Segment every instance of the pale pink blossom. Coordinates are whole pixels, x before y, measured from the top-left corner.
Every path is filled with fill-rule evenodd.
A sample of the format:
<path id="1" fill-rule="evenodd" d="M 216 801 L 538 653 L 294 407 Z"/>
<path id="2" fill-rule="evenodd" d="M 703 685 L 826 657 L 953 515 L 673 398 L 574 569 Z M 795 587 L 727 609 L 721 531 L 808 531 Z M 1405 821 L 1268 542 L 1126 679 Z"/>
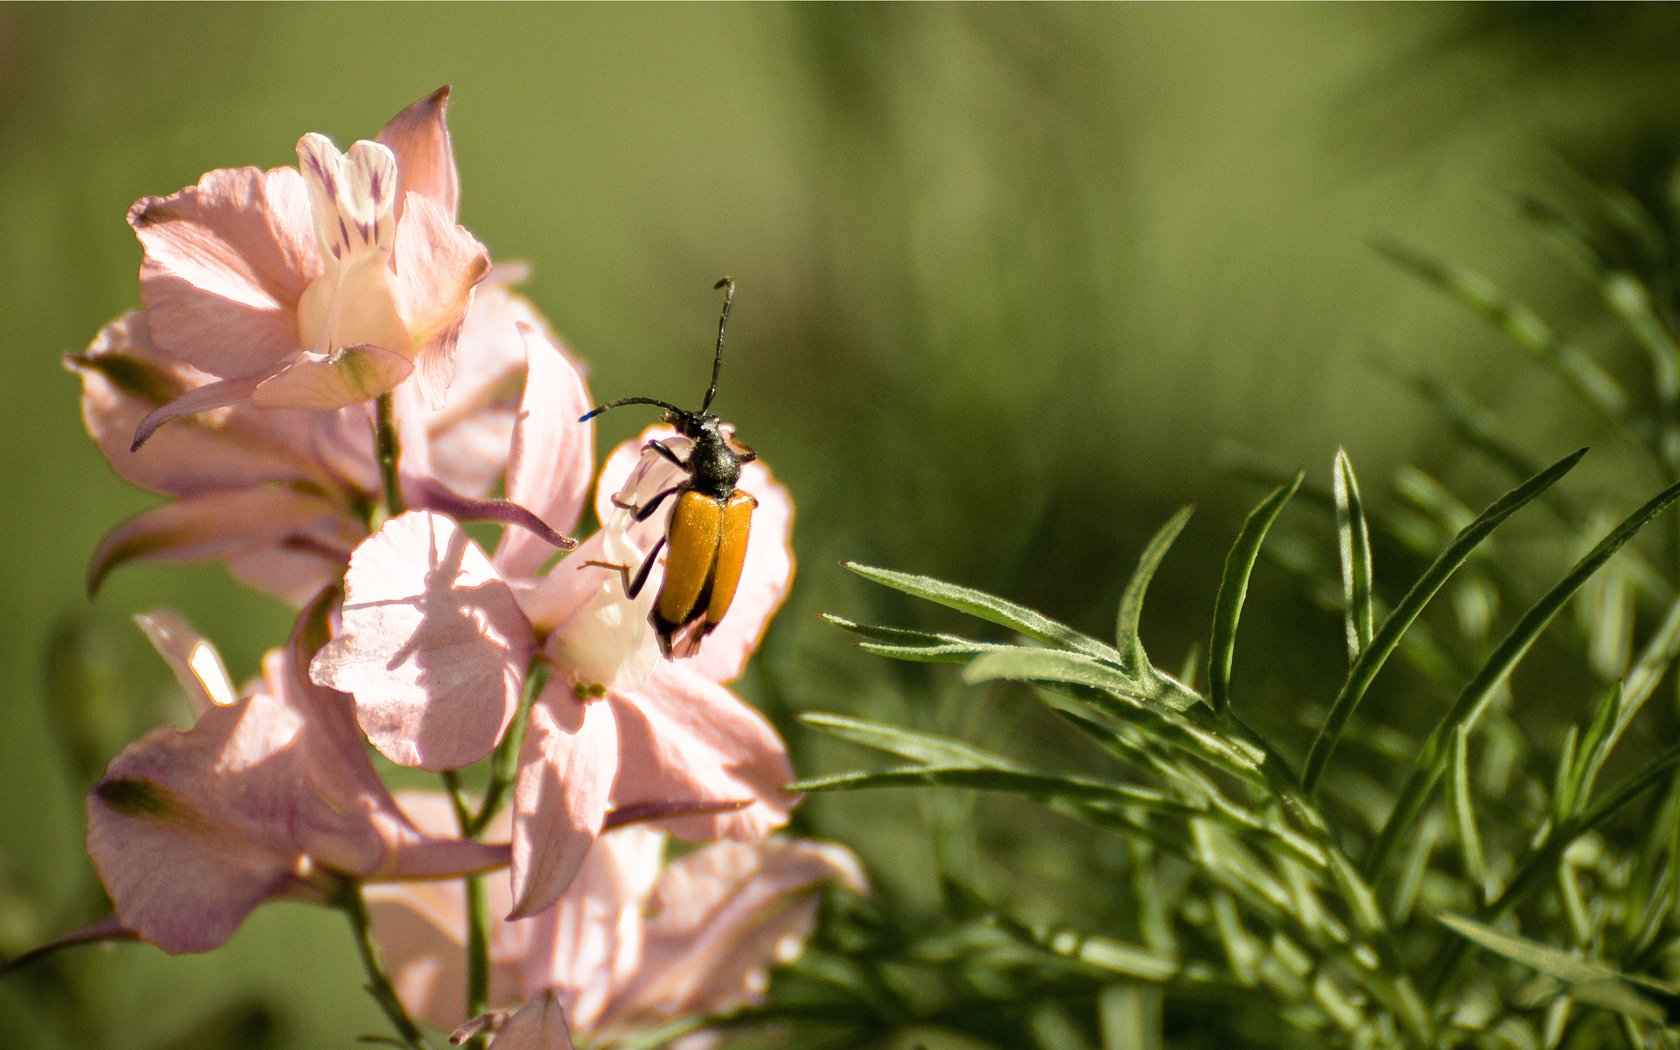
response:
<path id="1" fill-rule="evenodd" d="M 636 602 L 625 597 L 622 573 L 588 563 L 630 564 L 654 546 L 661 522 L 636 523 L 614 502 L 672 480 L 642 449 L 654 431 L 610 456 L 598 486 L 597 511 L 605 525 L 545 575 L 539 575 L 543 554 L 510 533 L 491 559 L 449 517 L 418 511 L 391 520 L 355 551 L 347 574 L 341 633 L 318 654 L 311 670 L 317 682 L 353 694 L 359 722 L 376 748 L 395 761 L 432 770 L 457 768 L 487 756 L 506 730 L 517 708 L 533 653 L 555 671 L 533 705 L 518 760 L 512 870 L 514 915 L 532 915 L 550 906 L 579 869 L 610 808 L 694 806 L 697 811 L 661 824 L 685 838 L 756 837 L 784 823 L 793 800 L 781 787 L 792 779 L 784 745 L 770 723 L 723 685 L 738 675 L 790 584 L 791 499 L 760 461 L 747 465 L 740 484 L 760 501 L 736 605 L 698 657 L 662 661 L 646 613 L 658 584 L 657 574 Z M 576 520 L 583 494 L 573 483 L 557 484 L 552 471 L 509 470 L 508 497 L 564 521 Z M 520 463 L 548 461 L 539 442 L 576 447 L 577 414 L 562 415 L 537 402 L 522 419 Z"/>
<path id="2" fill-rule="evenodd" d="M 140 291 L 152 342 L 163 353 L 213 378 L 148 413 L 134 433 L 136 446 L 168 419 L 239 403 L 313 410 L 333 409 L 373 399 L 414 374 L 428 405 L 440 407 L 453 375 L 455 349 L 475 286 L 490 272 L 487 252 L 456 221 L 458 182 L 444 117 L 447 87 L 419 100 L 392 119 L 376 141 L 358 141 L 343 153 L 326 137 L 312 132 L 298 142 L 299 167 L 219 169 L 171 196 L 142 198 L 128 215 L 144 250 Z"/>
<path id="3" fill-rule="evenodd" d="M 103 539 L 89 566 L 90 590 L 114 567 L 135 560 L 224 560 L 237 577 L 299 605 L 341 576 L 350 552 L 367 534 L 369 512 L 383 499 L 368 407 L 359 405 L 328 411 L 277 409 L 245 404 L 200 413 L 166 426 L 139 450 L 130 446 L 135 426 L 152 411 L 205 383 L 206 375 L 157 349 L 145 313 L 132 313 L 105 327 L 86 352 L 66 359 L 82 381 L 84 423 L 119 476 L 172 500 L 120 524 Z M 426 407 L 411 385 L 396 391 L 396 420 L 402 451 L 398 469 L 403 498 L 411 506 L 440 506 L 458 514 L 492 516 L 525 524 L 511 544 L 552 553 L 555 532 L 538 533 L 546 507 L 529 514 L 483 500 L 509 468 L 522 394 L 588 407 L 578 371 L 532 306 L 494 279 L 481 286 L 465 319 L 457 349 L 457 374 L 443 408 Z M 578 433 L 576 446 L 552 448 L 557 485 L 585 486 L 594 450 L 588 433 Z M 515 448 L 513 469 L 530 472 Z M 568 530 L 574 521 L 554 520 L 557 529 Z M 527 384 L 528 360 L 535 362 L 535 375 Z M 550 496 L 527 484 L 533 497 Z"/>
<path id="4" fill-rule="evenodd" d="M 587 1045 L 602 1046 L 682 1017 L 723 1013 L 761 1001 L 771 963 L 793 961 L 811 932 L 821 889 L 830 884 L 864 893 L 868 885 L 856 857 L 837 844 L 775 838 L 711 844 L 668 863 L 663 860 L 665 836 L 645 826 L 628 826 L 604 834 L 556 905 L 536 917 L 492 922 L 490 1002 L 500 1008 L 526 1003 L 498 1032 L 497 1049 L 567 1046 L 555 1037 L 559 1030 Z M 464 893 L 457 883 L 373 887 L 369 892 L 370 912 L 400 996 L 412 1013 L 450 1029 L 464 1019 Z M 447 827 L 447 805 L 404 793 L 403 805 L 423 827 Z M 505 883 L 490 886 L 492 912 L 499 913 L 509 900 Z"/>
<path id="5" fill-rule="evenodd" d="M 220 663 L 203 657 L 204 642 L 179 618 L 152 615 L 148 629 L 203 709 L 190 729 L 160 728 L 120 752 L 88 797 L 87 849 L 111 899 L 119 927 L 172 953 L 205 951 L 223 944 L 250 912 L 270 898 L 327 900 L 348 880 L 436 879 L 489 870 L 508 862 L 508 848 L 423 832 L 399 809 L 367 759 L 346 697 L 315 685 L 302 674 L 313 609 L 303 616 L 288 648 L 265 657 L 263 682 L 238 699 L 229 699 Z"/>

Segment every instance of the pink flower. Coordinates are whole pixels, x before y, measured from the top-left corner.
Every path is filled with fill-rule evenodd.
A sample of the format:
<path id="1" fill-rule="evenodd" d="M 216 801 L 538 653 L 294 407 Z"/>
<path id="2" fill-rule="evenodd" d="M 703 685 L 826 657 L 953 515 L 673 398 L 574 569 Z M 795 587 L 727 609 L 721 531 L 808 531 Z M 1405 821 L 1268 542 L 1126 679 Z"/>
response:
<path id="1" fill-rule="evenodd" d="M 527 1004 L 502 1027 L 493 1046 L 500 1050 L 567 1046 L 555 1033 L 582 1036 L 600 1046 L 681 1017 L 721 1013 L 761 1000 L 770 963 L 794 959 L 811 931 L 821 887 L 835 883 L 863 893 L 868 885 L 855 856 L 837 844 L 775 838 L 713 844 L 664 864 L 665 835 L 634 825 L 603 835 L 555 907 L 534 917 L 493 923 L 491 934 L 491 1002 L 497 1005 Z M 418 1015 L 443 1027 L 454 1027 L 464 1019 L 463 892 L 457 883 L 370 888 L 369 908 L 401 998 Z M 423 826 L 448 826 L 445 804 L 404 794 L 404 805 Z M 508 903 L 504 889 L 492 886 L 492 909 Z"/>
<path id="2" fill-rule="evenodd" d="M 154 614 L 146 620 L 147 630 L 203 709 L 191 729 L 159 728 L 119 753 L 88 797 L 87 847 L 124 929 L 172 953 L 204 951 L 221 945 L 258 904 L 279 897 L 325 900 L 347 880 L 435 879 L 488 870 L 508 862 L 508 848 L 423 833 L 402 813 L 368 762 L 346 698 L 314 685 L 303 676 L 304 638 L 313 613 L 305 613 L 288 648 L 264 659 L 264 683 L 236 700 L 213 652 L 181 619 Z"/>
<path id="3" fill-rule="evenodd" d="M 663 820 L 662 826 L 689 839 L 756 837 L 785 822 L 793 799 L 781 789 L 792 778 L 785 747 L 769 723 L 722 685 L 738 676 L 791 579 L 791 499 L 762 463 L 748 464 L 740 484 L 760 501 L 735 607 L 697 657 L 661 661 L 646 613 L 658 583 L 656 577 L 635 603 L 625 597 L 621 574 L 588 563 L 630 564 L 651 548 L 661 526 L 657 519 L 637 524 L 608 497 L 671 480 L 639 442 L 620 447 L 602 471 L 596 507 L 604 526 L 545 576 L 538 576 L 546 552 L 511 532 L 491 559 L 447 516 L 417 511 L 391 520 L 354 552 L 347 575 L 341 632 L 318 655 L 311 669 L 316 682 L 354 695 L 358 721 L 376 748 L 394 761 L 431 770 L 461 768 L 488 755 L 515 715 L 533 653 L 556 672 L 533 705 L 519 757 L 514 797 L 513 915 L 530 916 L 551 906 L 579 869 L 610 808 L 714 807 L 711 811 Z M 508 496 L 564 522 L 577 519 L 582 496 L 573 484 L 556 485 L 552 472 L 510 469 Z M 577 447 L 580 423 L 529 399 L 519 463 L 549 463 L 546 446 Z"/>
<path id="4" fill-rule="evenodd" d="M 308 133 L 298 143 L 299 168 L 219 169 L 171 196 L 143 198 L 131 208 L 128 220 L 142 243 L 141 294 L 152 342 L 161 352 L 214 378 L 147 414 L 133 435 L 136 447 L 168 419 L 238 403 L 319 410 L 366 402 L 415 374 L 428 405 L 439 407 L 452 379 L 456 346 L 474 286 L 490 272 L 486 250 L 456 223 L 458 181 L 444 118 L 447 87 L 411 105 L 384 127 L 377 142 L 359 141 L 343 154 L 323 135 Z"/>
<path id="5" fill-rule="evenodd" d="M 362 404 L 330 411 L 279 409 L 242 404 L 197 414 L 163 429 L 141 448 L 131 449 L 131 434 L 147 414 L 204 384 L 207 376 L 156 347 L 145 314 L 132 313 L 104 328 L 86 353 L 66 359 L 83 382 L 83 421 L 118 474 L 173 501 L 121 523 L 104 538 L 89 567 L 91 590 L 113 569 L 132 560 L 226 560 L 235 575 L 298 606 L 341 576 L 351 550 L 367 535 L 368 512 L 381 498 L 369 410 Z M 507 471 L 527 356 L 540 357 L 540 396 L 587 406 L 582 381 L 535 310 L 493 278 L 478 289 L 458 340 L 456 378 L 442 409 L 424 406 L 411 384 L 396 391 L 396 415 L 402 450 L 398 473 L 409 505 L 443 507 L 459 514 L 496 512 L 496 506 L 481 500 Z M 594 451 L 586 432 L 577 446 L 558 450 L 557 475 L 587 474 Z M 518 543 L 552 551 L 553 531 L 545 539 L 533 534 Z M 528 529 L 542 524 L 535 516 L 518 518 Z"/>

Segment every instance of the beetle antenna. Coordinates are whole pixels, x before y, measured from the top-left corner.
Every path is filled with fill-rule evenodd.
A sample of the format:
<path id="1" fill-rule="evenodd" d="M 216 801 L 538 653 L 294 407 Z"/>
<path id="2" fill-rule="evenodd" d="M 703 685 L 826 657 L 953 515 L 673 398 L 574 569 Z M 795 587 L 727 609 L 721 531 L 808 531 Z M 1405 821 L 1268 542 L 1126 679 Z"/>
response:
<path id="1" fill-rule="evenodd" d="M 688 412 L 664 401 L 645 397 L 627 397 L 605 403 L 594 408 L 584 415 L 580 417 L 579 421 L 584 422 L 608 410 L 627 405 L 638 404 L 644 404 L 653 405 L 680 416 L 689 416 Z"/>
<path id="2" fill-rule="evenodd" d="M 716 394 L 723 350 L 725 329 L 734 293 L 734 282 L 732 277 L 726 275 L 715 284 L 714 288 L 725 288 L 725 295 L 719 321 L 718 332 L 711 383 L 698 414 L 705 414 Z"/>

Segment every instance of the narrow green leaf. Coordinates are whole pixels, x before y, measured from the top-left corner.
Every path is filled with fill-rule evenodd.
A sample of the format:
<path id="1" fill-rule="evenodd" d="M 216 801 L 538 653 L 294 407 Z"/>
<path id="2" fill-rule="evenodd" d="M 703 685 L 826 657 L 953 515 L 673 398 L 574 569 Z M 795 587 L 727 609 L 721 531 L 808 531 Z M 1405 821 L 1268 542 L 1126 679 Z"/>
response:
<path id="1" fill-rule="evenodd" d="M 847 716 L 813 712 L 799 715 L 801 722 L 857 744 L 932 766 L 958 766 L 1020 770 L 1020 766 L 1012 761 L 952 738 Z"/>
<path id="2" fill-rule="evenodd" d="M 1409 829 L 1442 776 L 1452 735 L 1460 725 L 1474 725 L 1494 695 L 1539 636 L 1572 597 L 1623 545 L 1680 496 L 1680 483 L 1663 490 L 1613 529 L 1519 620 L 1464 689 L 1424 743 L 1372 851 L 1366 871 L 1377 872 L 1398 841 Z"/>
<path id="3" fill-rule="evenodd" d="M 1333 489 L 1345 611 L 1344 618 L 1350 663 L 1370 644 L 1374 627 L 1373 598 L 1373 569 L 1370 537 L 1357 479 L 1345 449 L 1338 448 L 1335 458 Z"/>
<path id="4" fill-rule="evenodd" d="M 1249 513 L 1226 560 L 1216 601 L 1209 654 L 1209 702 L 1216 714 L 1223 715 L 1229 708 L 1229 686 L 1237 628 L 1246 596 L 1249 580 L 1266 535 L 1284 506 L 1299 488 L 1304 478 L 1303 472 L 1297 474 L 1292 483 L 1278 487 Z"/>
<path id="5" fill-rule="evenodd" d="M 1023 646 L 999 648 L 974 660 L 963 673 L 964 680 L 973 684 L 1003 679 L 1025 682 L 1054 682 L 1083 686 L 1118 695 L 1149 699 L 1144 684 L 1113 665 L 1076 652 Z"/>
<path id="6" fill-rule="evenodd" d="M 1612 739 L 1612 733 L 1622 711 L 1624 698 L 1624 684 L 1618 680 L 1606 690 L 1580 742 L 1572 768 L 1567 794 L 1559 803 L 1567 807 L 1559 810 L 1559 819 L 1566 819 L 1589 802 Z"/>
<path id="7" fill-rule="evenodd" d="M 1101 642 L 1028 608 L 980 591 L 948 583 L 929 577 L 904 573 L 847 562 L 843 566 L 864 578 L 899 591 L 1014 630 L 1048 644 L 1078 651 L 1101 659 L 1119 660 L 1119 653 Z"/>
<path id="8" fill-rule="evenodd" d="M 787 791 L 814 792 L 912 786 L 950 786 L 1013 794 L 1041 801 L 1065 800 L 1106 805 L 1139 806 L 1155 812 L 1168 812 L 1182 815 L 1194 813 L 1194 809 L 1152 789 L 1050 773 L 967 766 L 916 765 L 807 778 L 788 785 Z"/>
<path id="9" fill-rule="evenodd" d="M 1485 899 L 1488 885 L 1488 872 L 1485 853 L 1474 813 L 1474 801 L 1471 793 L 1468 752 L 1468 727 L 1461 723 L 1454 731 L 1452 737 L 1452 772 L 1448 788 L 1451 810 L 1465 865 L 1466 875 Z"/>
<path id="10" fill-rule="evenodd" d="M 980 642 L 950 634 L 925 632 L 875 625 L 863 625 L 825 612 L 821 618 L 866 640 L 856 644 L 861 650 L 885 657 L 915 662 L 963 663 L 977 655 L 1007 647 L 992 643 Z"/>
<path id="11" fill-rule="evenodd" d="M 1188 506 L 1181 509 L 1161 527 L 1145 548 L 1134 572 L 1122 593 L 1117 615 L 1116 644 L 1121 654 L 1121 666 L 1132 674 L 1142 676 L 1149 665 L 1144 652 L 1139 632 L 1143 607 L 1148 586 L 1171 546 L 1190 518 L 1194 508 Z"/>
<path id="12" fill-rule="evenodd" d="M 1396 241 L 1384 239 L 1375 244 L 1377 250 L 1399 266 L 1454 299 L 1508 336 L 1515 344 L 1551 368 L 1591 407 L 1617 426 L 1629 426 L 1628 397 L 1617 382 L 1594 361 L 1558 339 L 1548 324 L 1528 307 L 1507 297 L 1480 275 L 1445 262 Z M 1648 445 L 1651 436 L 1647 428 L 1637 435 Z"/>
<path id="13" fill-rule="evenodd" d="M 1647 978 L 1624 974 L 1601 962 L 1579 958 L 1542 943 L 1501 931 L 1470 919 L 1443 912 L 1437 917 L 1443 924 L 1479 946 L 1555 979 L 1566 987 L 1570 996 L 1579 1002 L 1621 1013 L 1646 1022 L 1665 1024 L 1680 1013 L 1680 989 Z"/>
<path id="14" fill-rule="evenodd" d="M 1577 464 L 1587 450 L 1583 449 L 1568 456 L 1498 499 L 1456 536 L 1393 609 L 1356 660 L 1342 688 L 1332 704 L 1325 723 L 1311 747 L 1303 773 L 1303 785 L 1309 793 L 1315 789 L 1348 722 L 1379 671 L 1427 604 L 1482 541 L 1511 515 L 1556 483 Z"/>

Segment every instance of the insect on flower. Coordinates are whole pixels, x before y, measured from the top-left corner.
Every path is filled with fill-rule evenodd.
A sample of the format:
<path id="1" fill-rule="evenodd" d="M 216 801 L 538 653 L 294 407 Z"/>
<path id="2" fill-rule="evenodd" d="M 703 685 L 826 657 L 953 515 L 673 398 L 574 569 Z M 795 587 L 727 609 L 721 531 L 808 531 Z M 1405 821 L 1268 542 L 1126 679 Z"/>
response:
<path id="1" fill-rule="evenodd" d="M 613 501 L 643 523 L 670 497 L 675 496 L 664 532 L 632 576 L 631 566 L 600 562 L 585 563 L 618 570 L 623 574 L 626 593 L 633 601 L 642 591 L 662 549 L 667 549 L 665 574 L 649 618 L 665 658 L 692 655 L 727 613 L 742 576 L 753 512 L 759 502 L 751 495 L 736 489 L 743 464 L 756 460 L 756 452 L 734 443 L 734 427 L 708 411 L 717 390 L 727 320 L 734 293 L 734 280 L 726 275 L 713 287 L 725 289 L 710 385 L 698 411 L 687 411 L 662 400 L 633 396 L 604 403 L 580 418 L 584 422 L 608 410 L 630 404 L 648 404 L 664 409 L 664 420 L 691 442 L 686 460 L 661 441 L 650 441 L 646 447 L 682 469 L 686 479 L 655 494 L 640 506 Z"/>

